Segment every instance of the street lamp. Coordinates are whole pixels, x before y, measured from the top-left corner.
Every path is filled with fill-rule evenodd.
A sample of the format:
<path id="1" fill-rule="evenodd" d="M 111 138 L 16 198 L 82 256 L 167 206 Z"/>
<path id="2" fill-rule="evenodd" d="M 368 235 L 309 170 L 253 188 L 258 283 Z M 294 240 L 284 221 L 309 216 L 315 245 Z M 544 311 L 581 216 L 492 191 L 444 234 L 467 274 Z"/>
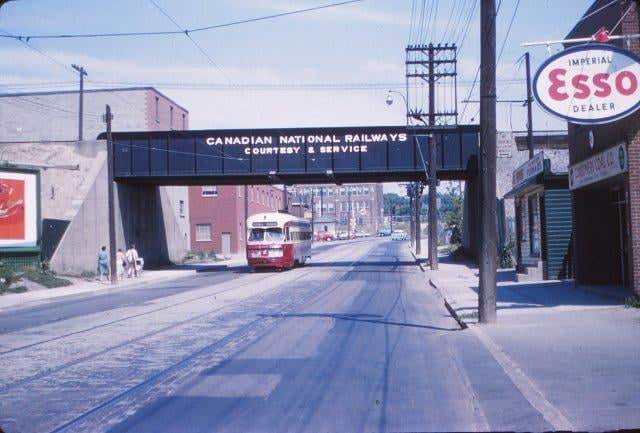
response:
<path id="1" fill-rule="evenodd" d="M 408 114 L 408 103 L 406 97 L 400 92 L 393 90 L 389 89 L 388 92 L 387 97 L 385 102 L 389 106 L 393 104 L 393 98 L 392 94 L 395 93 L 401 96 L 404 102 Z"/>

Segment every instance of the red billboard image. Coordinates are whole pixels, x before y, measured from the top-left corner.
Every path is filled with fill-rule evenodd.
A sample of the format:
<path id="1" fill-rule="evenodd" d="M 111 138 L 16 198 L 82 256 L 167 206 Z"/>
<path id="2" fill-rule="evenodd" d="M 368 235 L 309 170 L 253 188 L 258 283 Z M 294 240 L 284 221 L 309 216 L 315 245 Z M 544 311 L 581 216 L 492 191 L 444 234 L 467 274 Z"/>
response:
<path id="1" fill-rule="evenodd" d="M 25 239 L 25 181 L 23 180 L 0 178 L 0 239 L 14 239 L 21 240 Z"/>

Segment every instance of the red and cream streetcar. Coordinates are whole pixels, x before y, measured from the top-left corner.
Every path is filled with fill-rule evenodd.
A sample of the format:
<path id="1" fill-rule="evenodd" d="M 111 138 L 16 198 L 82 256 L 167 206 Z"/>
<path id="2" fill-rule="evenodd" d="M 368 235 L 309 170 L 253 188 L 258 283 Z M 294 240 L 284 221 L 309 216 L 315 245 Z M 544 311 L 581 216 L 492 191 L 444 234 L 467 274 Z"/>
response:
<path id="1" fill-rule="evenodd" d="M 308 220 L 296 217 L 289 214 L 277 212 L 273 213 L 262 213 L 251 216 L 247 221 L 247 240 L 246 255 L 249 266 L 253 268 L 261 267 L 284 268 L 291 268 L 297 265 L 303 265 L 310 256 L 311 250 L 312 234 L 311 225 Z"/>

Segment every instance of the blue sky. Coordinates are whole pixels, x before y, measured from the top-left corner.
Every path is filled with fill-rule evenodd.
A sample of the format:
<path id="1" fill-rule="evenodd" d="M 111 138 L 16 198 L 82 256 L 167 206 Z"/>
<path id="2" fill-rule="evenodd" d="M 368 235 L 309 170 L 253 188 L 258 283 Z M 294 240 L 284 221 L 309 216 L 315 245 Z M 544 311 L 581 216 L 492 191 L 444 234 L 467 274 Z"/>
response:
<path id="1" fill-rule="evenodd" d="M 399 85 L 404 82 L 404 48 L 409 40 L 412 0 L 366 0 L 356 4 L 200 33 L 193 36 L 233 81 L 240 86 L 250 84 L 273 85 L 296 84 L 380 83 L 380 88 L 361 90 L 251 90 L 179 89 L 174 86 L 156 86 L 162 91 L 190 110 L 191 128 L 228 128 L 394 124 L 404 124 L 403 104 L 385 105 L 386 83 Z M 113 83 L 143 83 L 229 84 L 184 35 L 170 36 L 109 39 L 53 40 L 31 40 L 34 46 L 64 64 L 77 63 L 84 65 L 91 80 L 103 86 Z M 147 0 L 19 0 L 7 3 L 0 11 L 0 29 L 13 34 L 25 34 L 175 30 L 174 25 Z M 518 70 L 513 64 L 524 52 L 521 42 L 565 36 L 591 3 L 583 0 L 521 0 L 498 70 L 499 79 L 524 78 L 524 65 Z M 325 4 L 332 0 L 156 0 L 161 7 L 183 27 L 191 28 Z M 15 40 L 1 39 L 0 44 L 0 85 L 9 85 L 14 91 L 75 88 L 75 75 Z M 479 63 L 479 9 L 478 5 L 467 39 L 459 56 L 459 100 L 466 98 Z M 478 0 L 425 0 L 427 11 L 433 2 L 439 5 L 434 27 L 426 30 L 435 42 L 439 42 L 453 7 L 456 12 Z M 498 126 L 500 130 L 525 129 L 525 111 L 519 105 L 498 107 Z M 498 50 L 502 43 L 517 0 L 503 0 L 497 23 Z M 498 94 L 504 98 L 522 98 L 525 94 L 524 82 L 498 82 Z M 557 128 L 563 125 L 536 110 L 534 125 L 540 129 Z M 545 47 L 531 49 L 534 68 L 549 55 Z M 468 122 L 477 112 L 477 105 L 470 105 L 461 123 Z M 55 83 L 37 87 L 13 86 L 28 83 Z M 477 88 L 471 98 L 477 98 Z"/>

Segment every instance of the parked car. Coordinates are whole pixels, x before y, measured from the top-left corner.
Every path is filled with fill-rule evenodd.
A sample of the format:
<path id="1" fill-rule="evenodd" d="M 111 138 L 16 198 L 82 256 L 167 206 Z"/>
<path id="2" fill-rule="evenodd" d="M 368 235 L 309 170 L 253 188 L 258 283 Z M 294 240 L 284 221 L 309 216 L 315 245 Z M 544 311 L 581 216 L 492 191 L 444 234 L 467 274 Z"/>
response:
<path id="1" fill-rule="evenodd" d="M 389 229 L 382 229 L 378 231 L 377 236 L 380 237 L 386 237 L 391 235 L 391 230 Z"/>
<path id="2" fill-rule="evenodd" d="M 321 231 L 322 232 L 317 232 L 315 235 L 315 240 L 318 241 L 332 241 L 336 238 L 335 237 L 333 233 Z"/>
<path id="3" fill-rule="evenodd" d="M 356 239 L 357 238 L 369 237 L 371 235 L 368 232 L 356 231 L 354 235 Z"/>
<path id="4" fill-rule="evenodd" d="M 405 231 L 401 230 L 394 230 L 391 235 L 391 239 L 394 240 L 407 240 L 407 234 Z"/>
<path id="5" fill-rule="evenodd" d="M 338 232 L 336 236 L 337 239 L 340 240 L 347 240 L 349 238 L 348 233 L 344 232 Z"/>

